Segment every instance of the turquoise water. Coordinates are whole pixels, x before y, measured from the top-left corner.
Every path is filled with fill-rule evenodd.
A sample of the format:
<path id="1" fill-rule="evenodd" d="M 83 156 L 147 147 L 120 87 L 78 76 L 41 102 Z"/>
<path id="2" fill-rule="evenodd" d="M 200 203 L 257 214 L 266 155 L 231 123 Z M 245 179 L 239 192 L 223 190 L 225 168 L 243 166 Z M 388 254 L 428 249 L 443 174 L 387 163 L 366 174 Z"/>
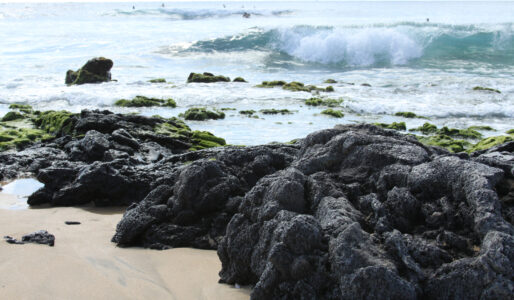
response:
<path id="1" fill-rule="evenodd" d="M 238 109 L 286 108 L 297 111 L 291 115 L 252 119 L 230 112 L 224 121 L 191 122 L 192 128 L 209 130 L 235 144 L 254 144 L 298 138 L 318 129 L 331 127 L 337 123 L 406 121 L 409 128 L 423 124 L 423 119 L 405 120 L 391 116 L 397 111 L 410 111 L 429 117 L 434 124 L 462 128 L 472 125 L 490 125 L 498 130 L 484 135 L 498 134 L 514 127 L 514 2 L 459 2 L 183 2 L 135 3 L 0 4 L 0 115 L 5 112 L 9 103 L 29 103 L 40 109 L 65 109 L 76 111 L 85 108 L 99 108 L 125 112 L 137 111 L 146 115 L 175 116 L 192 106 L 229 107 Z M 338 80 L 332 98 L 343 98 L 345 118 L 337 119 L 318 115 L 322 109 L 302 106 L 303 100 L 313 97 L 309 93 L 255 88 L 262 80 L 294 80 L 321 86 L 328 77 Z M 65 70 L 76 69 L 92 56 L 105 56 L 114 60 L 113 77 L 119 81 L 98 85 L 64 86 Z M 174 97 L 178 104 L 177 109 L 119 109 L 112 106 L 116 99 L 136 96 Z M 188 73 L 204 71 L 235 77 L 243 76 L 250 83 L 185 84 Z M 502 94 L 472 91 L 473 86 L 485 86 L 501 90 Z M 151 84 L 146 80 L 163 76 L 170 84 Z M 244 11 L 252 15 L 248 20 L 241 17 Z"/>

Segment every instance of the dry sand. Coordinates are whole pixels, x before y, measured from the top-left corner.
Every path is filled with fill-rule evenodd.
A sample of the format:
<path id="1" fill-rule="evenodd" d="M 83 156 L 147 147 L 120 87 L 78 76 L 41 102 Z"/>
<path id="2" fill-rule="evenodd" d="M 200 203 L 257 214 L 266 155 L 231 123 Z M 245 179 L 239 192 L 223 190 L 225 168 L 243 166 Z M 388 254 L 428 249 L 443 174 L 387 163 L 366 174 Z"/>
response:
<path id="1" fill-rule="evenodd" d="M 121 218 L 123 210 L 114 208 L 70 207 L 12 210 L 4 209 L 17 201 L 15 197 L 0 193 L 0 202 L 4 208 L 0 208 L 0 236 L 9 235 L 18 239 L 25 234 L 44 229 L 56 236 L 55 247 L 35 244 L 13 245 L 0 240 L 0 299 L 249 299 L 249 289 L 237 289 L 228 285 L 218 284 L 218 273 L 222 266 L 215 251 L 200 250 L 183 248 L 160 251 L 137 248 L 119 248 L 110 242 L 117 223 Z M 80 221 L 82 225 L 65 225 L 64 221 Z"/>

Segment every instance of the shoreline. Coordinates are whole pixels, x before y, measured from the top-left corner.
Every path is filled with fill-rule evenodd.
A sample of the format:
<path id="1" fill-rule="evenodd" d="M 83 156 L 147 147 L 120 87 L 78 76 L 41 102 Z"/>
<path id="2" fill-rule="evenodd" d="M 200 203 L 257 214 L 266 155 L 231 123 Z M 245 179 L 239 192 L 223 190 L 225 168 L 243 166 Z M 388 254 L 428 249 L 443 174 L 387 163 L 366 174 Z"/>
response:
<path id="1" fill-rule="evenodd" d="M 0 226 L 3 230 L 1 234 L 19 238 L 24 235 L 44 228 L 56 236 L 55 247 L 34 244 L 12 245 L 2 241 L 0 245 L 0 254 L 3 258 L 0 264 L 0 292 L 8 299 L 121 299 L 139 299 L 143 298 L 164 299 L 249 299 L 250 289 L 237 289 L 229 285 L 218 284 L 218 273 L 222 266 L 215 251 L 184 248 L 178 248 L 162 251 L 138 248 L 120 248 L 110 241 L 117 223 L 121 219 L 124 209 L 120 208 L 96 208 L 88 205 L 84 207 L 59 207 L 17 210 L 0 209 Z M 14 196 L 1 193 L 0 203 L 17 201 Z M 80 221 L 80 225 L 65 225 L 64 221 Z"/>

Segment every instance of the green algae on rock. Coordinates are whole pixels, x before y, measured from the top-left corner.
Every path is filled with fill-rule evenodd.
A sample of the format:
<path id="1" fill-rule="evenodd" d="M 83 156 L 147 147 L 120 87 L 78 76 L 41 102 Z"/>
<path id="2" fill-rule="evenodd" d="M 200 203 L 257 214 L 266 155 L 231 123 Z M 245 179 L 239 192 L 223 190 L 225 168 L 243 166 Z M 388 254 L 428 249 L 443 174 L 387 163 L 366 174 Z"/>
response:
<path id="1" fill-rule="evenodd" d="M 501 93 L 502 92 L 497 89 L 490 88 L 486 87 L 476 86 L 472 89 L 475 91 L 484 91 L 497 93 Z"/>
<path id="2" fill-rule="evenodd" d="M 508 134 L 512 134 L 510 135 L 514 134 L 514 129 L 511 129 L 506 132 Z"/>
<path id="3" fill-rule="evenodd" d="M 33 111 L 33 109 L 31 105 L 19 104 L 11 104 L 9 107 L 9 109 L 13 109 L 17 110 L 26 114 L 32 113 Z"/>
<path id="4" fill-rule="evenodd" d="M 315 97 L 313 97 L 306 100 L 305 99 L 305 104 L 311 106 L 321 106 L 336 107 L 340 105 L 343 101 L 342 99 L 321 98 Z"/>
<path id="5" fill-rule="evenodd" d="M 111 81 L 111 75 L 110 70 L 113 65 L 113 61 L 109 59 L 102 57 L 98 57 L 87 61 L 85 65 L 81 68 L 76 71 L 68 70 L 66 74 L 65 83 L 69 85 L 77 85 L 89 83 L 98 83 Z"/>
<path id="6" fill-rule="evenodd" d="M 409 131 L 419 131 L 423 133 L 424 134 L 430 134 L 437 133 L 438 131 L 438 129 L 436 125 L 426 122 L 421 126 L 416 128 L 409 129 Z"/>
<path id="7" fill-rule="evenodd" d="M 148 80 L 148 82 L 153 83 L 166 83 L 166 79 L 162 78 L 158 78 L 154 79 Z"/>
<path id="8" fill-rule="evenodd" d="M 489 149 L 490 148 L 494 146 L 502 144 L 507 142 L 514 141 L 514 136 L 512 135 L 507 136 L 503 135 L 504 136 L 496 136 L 490 137 L 483 139 L 468 149 L 468 152 L 472 152 Z"/>
<path id="9" fill-rule="evenodd" d="M 26 128 L 15 128 L 17 129 L 0 130 L 0 151 L 4 151 L 13 148 L 19 149 L 24 147 L 34 142 L 47 140 L 53 138 L 53 136 L 40 129 Z"/>
<path id="10" fill-rule="evenodd" d="M 239 111 L 239 113 L 245 115 L 250 116 L 256 113 L 256 111 L 252 110 L 241 110 L 243 111 Z"/>
<path id="11" fill-rule="evenodd" d="M 244 78 L 240 77 L 237 77 L 233 79 L 233 82 L 241 82 L 245 83 L 247 82 Z"/>
<path id="12" fill-rule="evenodd" d="M 345 115 L 341 112 L 343 111 L 331 109 L 326 109 L 321 112 L 321 114 L 323 114 L 338 118 L 341 118 Z"/>
<path id="13" fill-rule="evenodd" d="M 328 79 L 323 82 L 329 84 L 333 84 L 337 83 L 337 81 L 333 79 Z"/>
<path id="14" fill-rule="evenodd" d="M 224 119 L 226 115 L 222 112 L 218 111 L 212 111 L 208 110 L 205 108 L 191 108 L 178 116 L 182 117 L 187 120 L 194 120 L 201 121 L 209 119 Z"/>
<path id="15" fill-rule="evenodd" d="M 207 148 L 217 147 L 224 146 L 226 145 L 226 141 L 222 138 L 216 136 L 209 132 L 205 131 L 194 131 L 192 135 L 193 146 L 189 149 L 192 150 L 199 150 Z"/>
<path id="16" fill-rule="evenodd" d="M 475 130 L 490 131 L 496 131 L 495 129 L 490 126 L 484 125 L 486 126 L 482 125 L 484 126 L 471 126 L 467 128 L 470 129 Z"/>
<path id="17" fill-rule="evenodd" d="M 23 117 L 25 116 L 20 113 L 13 111 L 9 111 L 2 117 L 1 121 L 4 122 L 16 120 L 21 119 L 25 118 Z"/>
<path id="18" fill-rule="evenodd" d="M 76 115 L 66 111 L 44 111 L 37 115 L 33 120 L 34 124 L 39 128 L 51 134 L 56 135 L 65 135 L 74 133 L 73 132 L 76 119 L 72 117 Z"/>
<path id="19" fill-rule="evenodd" d="M 289 83 L 280 80 L 278 81 L 264 81 L 259 85 L 255 86 L 261 88 L 272 88 L 277 86 L 281 86 L 284 90 L 294 91 L 313 92 L 311 91 L 326 92 L 333 92 L 334 90 L 335 89 L 331 86 L 326 87 L 328 88 L 320 88 L 313 85 L 306 85 L 303 83 L 294 81 Z"/>
<path id="20" fill-rule="evenodd" d="M 424 118 L 426 117 L 420 116 L 419 116 L 416 114 L 412 112 L 397 112 L 393 115 L 402 117 L 407 118 Z"/>
<path id="21" fill-rule="evenodd" d="M 281 114 L 283 115 L 288 114 L 292 114 L 293 112 L 287 109 L 276 109 L 272 108 L 274 109 L 264 109 L 260 110 L 261 113 L 266 114 Z"/>
<path id="22" fill-rule="evenodd" d="M 441 147 L 446 149 L 452 152 L 463 152 L 472 145 L 470 142 L 463 140 L 457 140 L 445 135 L 437 134 L 439 135 L 427 136 L 429 137 L 423 136 L 415 136 L 421 143 L 428 145 Z"/>
<path id="23" fill-rule="evenodd" d="M 406 126 L 405 122 L 394 122 L 390 124 L 384 123 L 373 123 L 374 125 L 387 129 L 391 129 L 401 131 L 399 130 L 403 131 L 406 130 Z"/>
<path id="24" fill-rule="evenodd" d="M 463 138 L 478 139 L 482 138 L 482 134 L 475 130 L 471 129 L 461 129 L 449 128 L 445 126 L 438 130 L 438 133 L 443 135 L 461 137 Z"/>
<path id="25" fill-rule="evenodd" d="M 219 75 L 215 75 L 211 73 L 207 72 L 202 73 L 192 73 L 188 76 L 187 83 L 197 82 L 198 83 L 205 83 L 224 82 L 230 82 L 230 78 L 225 76 Z"/>
<path id="26" fill-rule="evenodd" d="M 167 107 L 171 107 L 175 108 L 177 106 L 175 101 L 171 98 L 165 99 L 151 98 L 143 96 L 136 96 L 131 100 L 123 99 L 117 100 L 114 104 L 115 106 L 126 107 L 150 107 L 154 106 Z"/>

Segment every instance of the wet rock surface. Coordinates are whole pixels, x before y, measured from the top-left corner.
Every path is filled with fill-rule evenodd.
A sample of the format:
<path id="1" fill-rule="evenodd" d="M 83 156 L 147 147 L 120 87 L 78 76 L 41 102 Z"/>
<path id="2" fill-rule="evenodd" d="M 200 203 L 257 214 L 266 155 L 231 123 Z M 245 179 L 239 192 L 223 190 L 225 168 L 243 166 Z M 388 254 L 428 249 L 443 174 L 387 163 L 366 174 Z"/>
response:
<path id="1" fill-rule="evenodd" d="M 79 84 L 94 83 L 98 83 L 111 81 L 111 75 L 110 70 L 113 65 L 113 61 L 109 59 L 102 57 L 97 57 L 92 59 L 91 59 L 84 64 L 84 66 L 76 71 L 68 70 L 66 74 L 65 83 L 69 85 Z"/>
<path id="2" fill-rule="evenodd" d="M 158 249 L 184 246 L 217 250 L 222 264 L 220 282 L 253 286 L 251 299 L 509 299 L 514 291 L 514 227 L 514 157 L 512 144 L 508 143 L 473 154 L 451 154 L 445 149 L 422 145 L 415 138 L 369 125 L 346 125 L 316 132 L 292 145 L 277 144 L 249 147 L 226 147 L 187 152 L 187 147 L 181 148 L 142 139 L 142 135 L 121 121 L 110 121 L 98 112 L 89 112 L 75 124 L 86 132 L 82 138 L 63 137 L 50 144 L 39 145 L 14 154 L 0 155 L 0 160 L 11 164 L 0 169 L 3 176 L 22 171 L 35 171 L 45 187 L 31 196 L 32 203 L 47 202 L 58 205 L 70 205 L 90 200 L 100 205 L 130 204 L 112 240 L 121 246 L 140 246 Z M 54 153 L 56 158 L 50 159 L 45 153 Z"/>

